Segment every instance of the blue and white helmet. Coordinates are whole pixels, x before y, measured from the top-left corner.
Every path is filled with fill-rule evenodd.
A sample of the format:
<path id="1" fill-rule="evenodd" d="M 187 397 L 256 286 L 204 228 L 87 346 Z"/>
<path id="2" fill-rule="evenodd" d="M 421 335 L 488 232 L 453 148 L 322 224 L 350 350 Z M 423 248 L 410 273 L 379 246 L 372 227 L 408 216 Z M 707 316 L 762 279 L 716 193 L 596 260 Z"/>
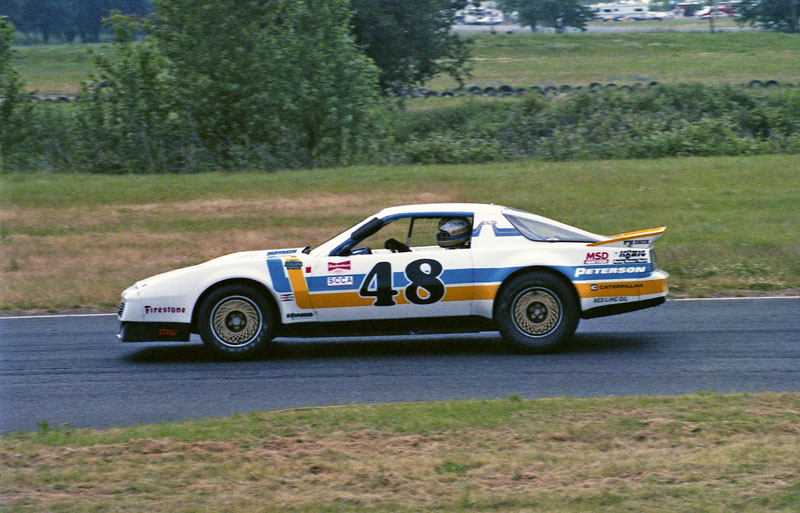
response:
<path id="1" fill-rule="evenodd" d="M 454 218 L 444 218 L 440 220 L 438 227 L 437 241 L 440 247 L 448 249 L 466 247 L 471 235 L 471 224 L 466 218 L 460 217 Z"/>

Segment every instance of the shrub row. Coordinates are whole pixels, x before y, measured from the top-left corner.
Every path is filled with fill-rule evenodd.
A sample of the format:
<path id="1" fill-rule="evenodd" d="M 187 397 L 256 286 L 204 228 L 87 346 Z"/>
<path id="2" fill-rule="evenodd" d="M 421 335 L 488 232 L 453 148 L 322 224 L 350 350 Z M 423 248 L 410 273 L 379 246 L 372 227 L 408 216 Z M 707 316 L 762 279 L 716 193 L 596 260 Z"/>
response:
<path id="1" fill-rule="evenodd" d="M 488 102 L 480 100 L 436 111 L 410 112 L 395 116 L 392 130 L 403 161 L 425 163 L 451 163 L 520 158 L 535 158 L 555 160 L 614 158 L 641 158 L 694 155 L 732 155 L 778 153 L 800 153 L 800 88 L 775 89 L 770 92 L 729 86 L 685 85 L 662 85 L 629 91 L 606 88 L 553 97 L 536 95 L 517 102 Z"/>
<path id="2" fill-rule="evenodd" d="M 381 164 L 390 163 L 467 163 L 528 158 L 558 160 L 784 153 L 800 153 L 800 88 L 752 88 L 687 84 L 679 85 L 658 85 L 627 91 L 612 87 L 578 91 L 568 95 L 528 95 L 518 100 L 502 102 L 468 98 L 457 105 L 427 111 L 378 109 L 372 111 L 370 139 L 350 155 L 348 162 Z M 307 160 L 298 158 L 304 149 L 287 144 L 281 153 L 267 150 L 237 138 L 211 149 L 195 138 L 170 139 L 170 132 L 123 130 L 113 136 L 100 134 L 97 127 L 86 126 L 86 117 L 77 116 L 81 101 L 71 104 L 41 102 L 27 106 L 27 124 L 19 137 L 7 139 L 2 151 L 5 170 L 61 170 L 95 172 L 192 172 L 208 169 L 256 168 L 270 170 L 308 166 Z M 115 130 L 108 119 L 96 122 L 106 130 Z"/>

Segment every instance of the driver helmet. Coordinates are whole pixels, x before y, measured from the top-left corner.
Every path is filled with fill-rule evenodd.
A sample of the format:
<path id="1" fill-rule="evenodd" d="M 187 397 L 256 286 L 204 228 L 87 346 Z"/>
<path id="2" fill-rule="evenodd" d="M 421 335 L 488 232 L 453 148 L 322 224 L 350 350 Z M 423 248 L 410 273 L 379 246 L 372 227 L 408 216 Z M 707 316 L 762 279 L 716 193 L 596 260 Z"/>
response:
<path id="1" fill-rule="evenodd" d="M 471 235 L 471 224 L 466 218 L 460 217 L 454 218 L 444 218 L 440 220 L 438 227 L 437 241 L 440 247 L 448 249 L 466 247 Z"/>

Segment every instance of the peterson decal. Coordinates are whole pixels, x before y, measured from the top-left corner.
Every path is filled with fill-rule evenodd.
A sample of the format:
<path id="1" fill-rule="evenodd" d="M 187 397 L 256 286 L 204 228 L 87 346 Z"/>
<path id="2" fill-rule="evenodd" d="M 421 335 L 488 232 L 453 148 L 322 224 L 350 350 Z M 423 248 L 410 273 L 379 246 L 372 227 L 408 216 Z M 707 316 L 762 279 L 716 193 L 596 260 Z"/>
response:
<path id="1" fill-rule="evenodd" d="M 630 266 L 626 267 L 595 267 L 591 268 L 579 267 L 574 270 L 574 277 L 577 278 L 584 276 L 611 275 L 636 275 L 648 272 L 647 266 Z"/>

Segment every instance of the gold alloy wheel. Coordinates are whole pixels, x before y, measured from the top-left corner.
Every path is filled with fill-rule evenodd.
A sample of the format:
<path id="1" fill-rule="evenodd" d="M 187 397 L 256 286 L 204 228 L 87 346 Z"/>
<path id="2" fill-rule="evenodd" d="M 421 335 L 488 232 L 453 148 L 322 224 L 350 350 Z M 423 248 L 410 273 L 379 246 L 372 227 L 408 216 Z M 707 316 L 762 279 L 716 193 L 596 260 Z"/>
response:
<path id="1" fill-rule="evenodd" d="M 523 291 L 515 298 L 512 309 L 514 324 L 521 332 L 530 337 L 543 337 L 551 333 L 559 326 L 562 315 L 561 302 L 551 291 L 541 288 L 531 288 Z"/>
<path id="2" fill-rule="evenodd" d="M 249 298 L 239 296 L 226 298 L 216 305 L 211 315 L 211 320 L 213 332 L 216 338 L 223 344 L 230 347 L 238 347 L 248 344 L 257 336 L 261 328 L 261 315 L 257 306 Z"/>

